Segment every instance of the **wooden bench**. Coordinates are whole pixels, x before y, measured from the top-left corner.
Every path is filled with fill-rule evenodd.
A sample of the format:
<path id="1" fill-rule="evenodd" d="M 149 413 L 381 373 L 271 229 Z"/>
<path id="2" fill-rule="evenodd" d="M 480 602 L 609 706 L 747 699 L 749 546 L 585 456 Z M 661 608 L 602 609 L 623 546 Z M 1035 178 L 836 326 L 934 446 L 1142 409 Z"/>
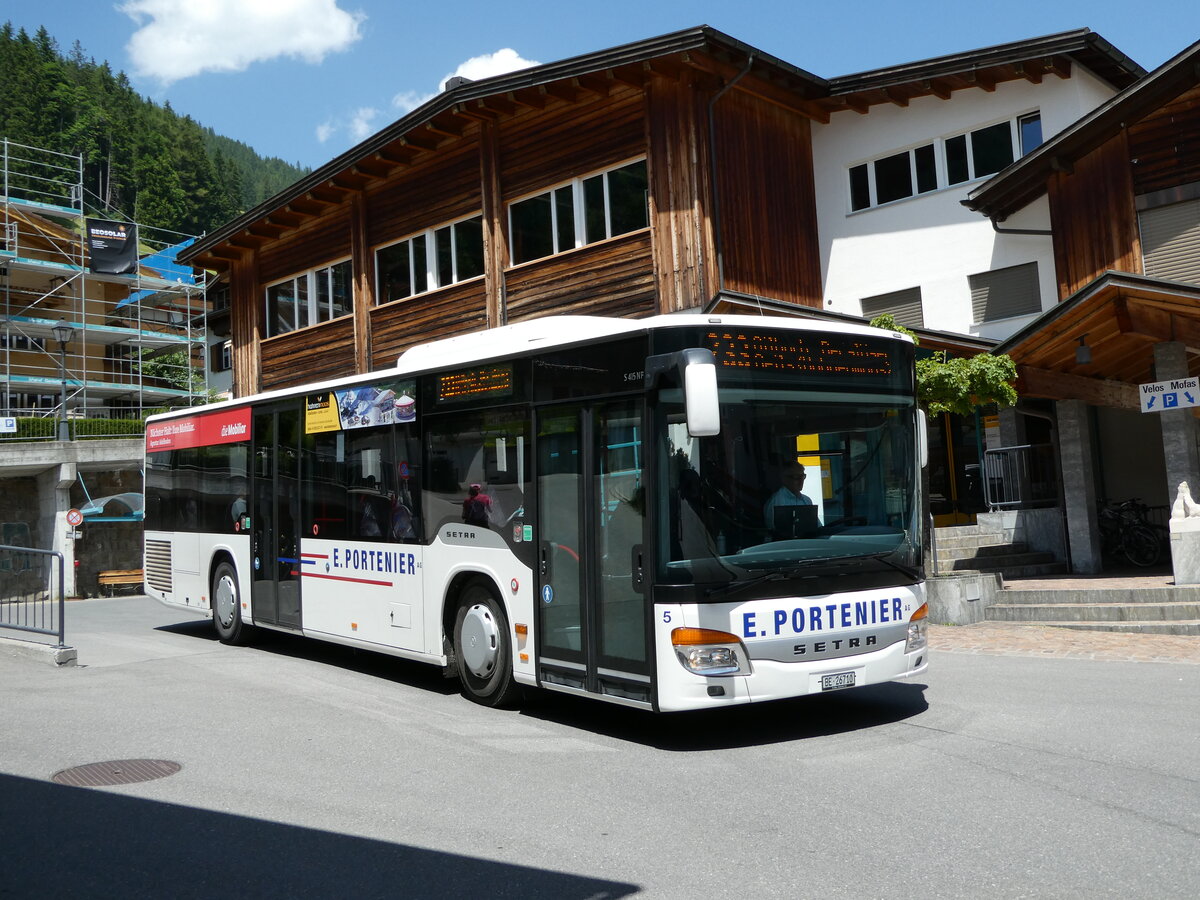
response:
<path id="1" fill-rule="evenodd" d="M 98 582 L 103 592 L 106 588 L 107 596 L 113 596 L 118 588 L 129 587 L 141 587 L 143 583 L 143 570 L 138 568 L 133 570 L 112 570 L 100 572 L 98 576 Z"/>

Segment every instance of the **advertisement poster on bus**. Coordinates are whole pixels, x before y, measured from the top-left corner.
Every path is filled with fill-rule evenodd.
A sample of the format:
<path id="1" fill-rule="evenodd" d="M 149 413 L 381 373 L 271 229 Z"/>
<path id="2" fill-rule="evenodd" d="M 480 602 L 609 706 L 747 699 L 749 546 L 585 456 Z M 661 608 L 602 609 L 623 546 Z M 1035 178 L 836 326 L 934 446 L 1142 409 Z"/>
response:
<path id="1" fill-rule="evenodd" d="M 403 424 L 416 421 L 415 382 L 410 380 L 388 384 L 365 386 L 309 395 L 306 404 L 305 430 L 308 434 L 392 424 Z"/>

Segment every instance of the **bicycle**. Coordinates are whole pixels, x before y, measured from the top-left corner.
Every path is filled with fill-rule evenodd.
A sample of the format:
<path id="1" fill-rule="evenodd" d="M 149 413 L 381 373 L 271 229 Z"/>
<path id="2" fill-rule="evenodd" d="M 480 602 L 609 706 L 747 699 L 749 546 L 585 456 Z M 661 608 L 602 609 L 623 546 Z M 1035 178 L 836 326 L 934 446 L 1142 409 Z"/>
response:
<path id="1" fill-rule="evenodd" d="M 1146 521 L 1145 515 L 1148 508 L 1135 497 L 1121 502 L 1109 501 L 1104 503 L 1099 510 L 1099 520 L 1103 555 L 1110 560 L 1115 559 L 1119 553 L 1132 565 L 1145 568 L 1157 564 L 1161 555 L 1161 542 L 1157 533 Z"/>

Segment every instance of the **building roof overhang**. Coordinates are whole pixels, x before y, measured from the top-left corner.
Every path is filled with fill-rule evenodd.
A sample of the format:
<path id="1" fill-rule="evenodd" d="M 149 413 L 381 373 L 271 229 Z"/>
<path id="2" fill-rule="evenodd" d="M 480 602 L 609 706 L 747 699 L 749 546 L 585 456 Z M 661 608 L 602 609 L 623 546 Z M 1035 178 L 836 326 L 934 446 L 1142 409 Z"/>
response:
<path id="1" fill-rule="evenodd" d="M 1112 271 L 1103 274 L 996 346 L 994 352 L 1010 355 L 1018 369 L 1018 393 L 1023 397 L 1083 400 L 1094 405 L 1139 410 L 1137 385 L 1154 381 L 1154 345 L 1164 341 L 1182 342 L 1189 350 L 1189 374 L 1200 374 L 1200 286 Z M 1090 352 L 1091 363 L 1078 363 L 1076 351 L 1084 345 Z"/>
<path id="2" fill-rule="evenodd" d="M 1132 124 L 1200 82 L 1200 40 L 1181 52 L 1144 78 L 1131 85 L 1079 120 L 969 193 L 963 205 L 996 221 L 1002 221 L 1046 193 L 1050 177 L 1057 171 L 1070 171 L 1075 162 Z"/>
<path id="3" fill-rule="evenodd" d="M 863 113 L 876 103 L 890 103 L 903 106 L 916 97 L 937 96 L 946 100 L 955 89 L 978 88 L 991 92 L 998 83 L 1023 79 L 1038 83 L 1049 73 L 1067 78 L 1073 64 L 1081 65 L 1119 91 L 1135 83 L 1146 74 L 1145 70 L 1098 34 L 1085 28 L 829 79 L 830 96 L 820 104 L 830 109 L 850 108 Z"/>
<path id="4" fill-rule="evenodd" d="M 784 301 L 735 292 L 726 291 L 714 298 L 703 310 L 687 311 L 716 315 L 727 314 L 802 317 L 825 321 L 861 325 L 869 323 L 864 317 L 834 312 L 822 308 L 802 306 Z M 972 335 L 966 335 L 923 328 L 908 328 L 918 338 L 920 350 L 945 351 L 958 356 L 972 355 L 983 352 L 991 352 L 997 343 L 995 339 Z"/>
<path id="5" fill-rule="evenodd" d="M 992 91 L 998 82 L 1022 78 L 1038 82 L 1048 71 L 1066 76 L 1074 62 L 1083 65 L 1119 89 L 1143 76 L 1144 70 L 1095 33 L 1083 29 L 826 80 L 707 26 L 701 26 L 483 80 L 458 83 L 277 194 L 181 251 L 178 261 L 222 271 L 237 259 L 279 237 L 376 180 L 387 176 L 464 132 L 470 120 L 495 118 L 527 105 L 543 105 L 548 97 L 572 98 L 607 93 L 614 84 L 642 85 L 651 73 L 676 74 L 688 66 L 722 86 L 738 80 L 740 86 L 818 122 L 828 122 L 831 113 L 850 109 L 863 114 L 876 104 L 907 105 L 913 97 L 931 95 L 947 98 L 952 91 L 974 87 Z"/>

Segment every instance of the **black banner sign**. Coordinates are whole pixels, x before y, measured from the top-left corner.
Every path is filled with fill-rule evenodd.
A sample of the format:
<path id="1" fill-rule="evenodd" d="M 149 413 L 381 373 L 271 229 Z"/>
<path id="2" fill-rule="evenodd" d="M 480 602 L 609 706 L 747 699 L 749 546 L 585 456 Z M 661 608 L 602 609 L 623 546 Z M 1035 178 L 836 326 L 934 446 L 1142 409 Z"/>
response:
<path id="1" fill-rule="evenodd" d="M 136 226 L 131 224 L 88 218 L 86 222 L 86 239 L 91 261 L 90 267 L 93 272 L 112 274 L 134 274 L 137 270 L 137 233 Z"/>

